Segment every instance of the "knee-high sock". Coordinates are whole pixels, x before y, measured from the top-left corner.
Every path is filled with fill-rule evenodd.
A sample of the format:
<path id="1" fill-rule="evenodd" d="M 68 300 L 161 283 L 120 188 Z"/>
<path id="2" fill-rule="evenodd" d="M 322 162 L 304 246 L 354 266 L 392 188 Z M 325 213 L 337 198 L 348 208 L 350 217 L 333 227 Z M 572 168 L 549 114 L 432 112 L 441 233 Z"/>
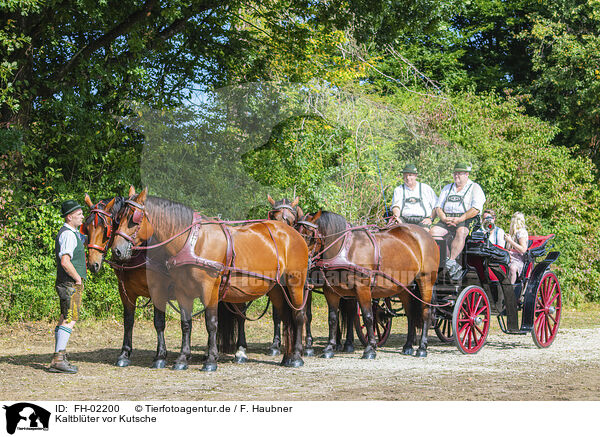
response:
<path id="1" fill-rule="evenodd" d="M 66 349 L 67 344 L 69 339 L 72 332 L 72 329 L 65 326 L 57 326 L 55 330 L 55 353 Z"/>

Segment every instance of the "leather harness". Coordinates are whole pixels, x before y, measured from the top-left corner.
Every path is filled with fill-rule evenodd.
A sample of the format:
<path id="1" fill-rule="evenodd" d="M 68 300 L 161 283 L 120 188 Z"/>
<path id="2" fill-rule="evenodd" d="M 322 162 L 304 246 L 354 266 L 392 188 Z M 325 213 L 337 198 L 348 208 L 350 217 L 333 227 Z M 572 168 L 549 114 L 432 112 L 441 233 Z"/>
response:
<path id="1" fill-rule="evenodd" d="M 375 285 L 377 275 L 380 270 L 381 260 L 380 246 L 368 226 L 352 228 L 347 223 L 346 230 L 343 234 L 343 240 L 342 245 L 339 251 L 334 257 L 325 259 L 321 258 L 314 263 L 315 267 L 325 270 L 348 270 L 357 272 L 371 279 L 370 287 L 372 292 Z M 370 269 L 359 265 L 348 260 L 348 254 L 353 236 L 353 231 L 363 230 L 367 235 L 373 245 L 374 251 L 374 263 L 375 269 Z M 328 282 L 325 275 L 324 276 L 326 282 Z M 334 242 L 330 246 L 336 243 Z"/>
<path id="2" fill-rule="evenodd" d="M 229 288 L 231 273 L 236 273 L 274 282 L 280 285 L 280 272 L 279 253 L 277 245 L 270 228 L 267 224 L 263 222 L 273 242 L 276 254 L 277 263 L 276 270 L 276 277 L 272 278 L 268 276 L 235 267 L 235 253 L 234 242 L 227 222 L 216 219 L 208 219 L 197 212 L 194 212 L 193 222 L 187 240 L 182 248 L 178 253 L 166 261 L 167 270 L 184 265 L 193 265 L 209 269 L 217 272 L 217 275 L 221 275 L 221 282 L 219 286 L 219 300 L 223 300 Z M 218 224 L 224 233 L 227 244 L 226 252 L 225 263 L 207 259 L 199 256 L 195 252 L 195 248 L 199 235 L 200 227 L 207 224 Z"/>

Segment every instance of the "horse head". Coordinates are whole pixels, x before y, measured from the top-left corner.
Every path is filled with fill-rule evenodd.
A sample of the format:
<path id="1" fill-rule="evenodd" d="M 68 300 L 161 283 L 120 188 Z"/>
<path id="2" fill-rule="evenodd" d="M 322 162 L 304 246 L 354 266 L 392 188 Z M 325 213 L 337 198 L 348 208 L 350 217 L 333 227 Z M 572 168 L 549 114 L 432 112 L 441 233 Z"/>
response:
<path id="1" fill-rule="evenodd" d="M 272 207 L 268 214 L 267 218 L 270 220 L 282 221 L 292 227 L 294 227 L 299 218 L 303 216 L 303 211 L 298 205 L 299 201 L 299 197 L 297 197 L 291 202 L 285 198 L 277 202 L 272 199 L 270 195 L 268 195 L 268 200 Z"/>
<path id="2" fill-rule="evenodd" d="M 147 187 L 136 196 L 133 186 L 130 190 L 130 196 L 125 202 L 119 217 L 119 224 L 115 234 L 112 246 L 113 254 L 117 260 L 122 262 L 131 259 L 133 249 L 140 246 L 150 238 L 154 232 L 153 226 L 150 222 L 145 208 L 145 204 L 147 197 Z"/>
<path id="3" fill-rule="evenodd" d="M 85 203 L 90 209 L 90 213 L 81 226 L 80 232 L 88 237 L 88 259 L 87 261 L 88 267 L 92 273 L 98 273 L 102 265 L 102 263 L 112 237 L 115 220 L 116 211 L 115 204 L 119 198 L 108 199 L 102 200 L 94 204 L 88 194 L 85 195 Z"/>
<path id="4" fill-rule="evenodd" d="M 321 250 L 324 244 L 323 237 L 320 231 L 317 221 L 321 217 L 322 211 L 320 210 L 314 214 L 307 214 L 301 217 L 302 218 L 296 222 L 296 229 L 304 238 L 309 250 L 309 257 L 312 258 L 314 254 Z"/>

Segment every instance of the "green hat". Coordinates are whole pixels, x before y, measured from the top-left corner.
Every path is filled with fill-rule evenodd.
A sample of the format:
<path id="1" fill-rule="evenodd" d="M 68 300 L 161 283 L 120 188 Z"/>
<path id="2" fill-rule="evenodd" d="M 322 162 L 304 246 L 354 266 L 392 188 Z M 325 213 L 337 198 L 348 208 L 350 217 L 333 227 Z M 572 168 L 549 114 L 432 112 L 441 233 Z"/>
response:
<path id="1" fill-rule="evenodd" d="M 402 173 L 410 173 L 419 174 L 415 165 L 411 163 L 407 164 L 406 164 L 402 171 Z"/>
<path id="2" fill-rule="evenodd" d="M 470 164 L 463 162 L 459 162 L 455 165 L 454 170 L 454 172 L 471 172 L 472 167 L 471 166 Z"/>
<path id="3" fill-rule="evenodd" d="M 68 200 L 64 202 L 63 203 L 61 207 L 61 213 L 62 217 L 66 217 L 69 214 L 78 209 L 82 209 L 82 206 L 79 205 L 77 201 L 73 200 Z"/>

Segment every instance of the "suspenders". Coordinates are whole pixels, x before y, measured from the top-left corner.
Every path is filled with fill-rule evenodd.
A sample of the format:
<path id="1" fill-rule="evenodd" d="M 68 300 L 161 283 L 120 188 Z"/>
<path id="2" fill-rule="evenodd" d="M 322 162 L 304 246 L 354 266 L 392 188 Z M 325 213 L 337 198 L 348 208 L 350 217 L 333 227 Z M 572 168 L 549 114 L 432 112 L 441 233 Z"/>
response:
<path id="1" fill-rule="evenodd" d="M 419 186 L 419 197 L 418 202 L 421 206 L 423 210 L 423 216 L 424 217 L 420 218 L 419 222 L 424 218 L 427 216 L 426 210 L 423 202 L 422 195 L 422 186 L 421 182 L 418 182 Z M 403 196 L 402 207 L 400 213 L 400 217 L 404 219 L 403 212 L 405 207 L 406 201 L 406 185 L 404 184 L 402 185 L 403 189 Z"/>
<path id="2" fill-rule="evenodd" d="M 468 192 L 473 185 L 473 183 L 471 183 L 467 189 L 465 191 L 462 196 L 461 196 L 457 194 L 450 196 L 450 193 L 452 189 L 455 185 L 453 182 L 452 185 L 442 205 L 442 209 L 445 213 L 445 206 L 450 197 L 451 197 L 455 198 L 449 202 L 454 203 L 458 203 L 459 201 L 462 206 L 464 210 L 463 213 L 468 211 L 464 203 L 464 200 Z"/>

